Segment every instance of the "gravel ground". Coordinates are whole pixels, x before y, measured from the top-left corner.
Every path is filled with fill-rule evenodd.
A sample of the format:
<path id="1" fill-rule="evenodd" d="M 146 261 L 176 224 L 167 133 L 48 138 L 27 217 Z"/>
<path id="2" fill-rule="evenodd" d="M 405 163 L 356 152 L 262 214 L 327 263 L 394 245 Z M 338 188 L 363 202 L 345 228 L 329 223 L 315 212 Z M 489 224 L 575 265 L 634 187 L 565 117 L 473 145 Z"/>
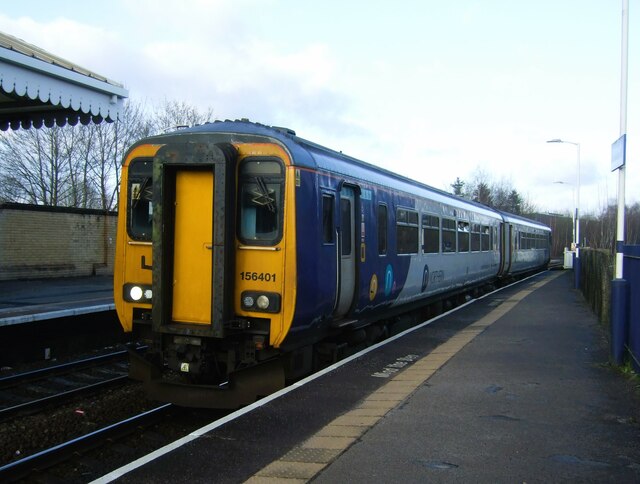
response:
<path id="1" fill-rule="evenodd" d="M 112 388 L 95 395 L 81 398 L 71 403 L 46 410 L 38 414 L 18 418 L 0 423 L 0 466 L 72 439 L 154 407 L 158 403 L 147 400 L 139 383 L 132 382 L 122 387 Z"/>

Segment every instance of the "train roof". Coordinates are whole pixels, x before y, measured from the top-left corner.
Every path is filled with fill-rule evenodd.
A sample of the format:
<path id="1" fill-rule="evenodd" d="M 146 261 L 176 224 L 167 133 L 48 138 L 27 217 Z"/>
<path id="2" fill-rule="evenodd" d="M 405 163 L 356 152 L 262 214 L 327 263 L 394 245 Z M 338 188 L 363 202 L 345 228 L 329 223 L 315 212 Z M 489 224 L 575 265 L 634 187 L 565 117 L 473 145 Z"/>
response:
<path id="1" fill-rule="evenodd" d="M 246 120 L 226 120 L 207 123 L 189 128 L 185 128 L 153 138 L 163 138 L 197 133 L 204 134 L 212 133 L 229 134 L 232 141 L 249 141 L 248 138 L 263 137 L 275 140 L 289 152 L 294 165 L 316 170 L 321 169 L 409 193 L 415 193 L 417 189 L 424 191 L 437 201 L 448 204 L 456 208 L 477 212 L 493 218 L 502 218 L 492 209 L 482 204 L 459 197 L 447 192 L 352 157 L 297 136 L 295 132 L 288 128 L 268 126 Z"/>
<path id="2" fill-rule="evenodd" d="M 496 210 L 485 205 L 459 197 L 447 192 L 352 157 L 297 136 L 295 132 L 288 128 L 264 125 L 243 119 L 234 121 L 229 120 L 213 122 L 182 129 L 152 138 L 159 141 L 164 138 L 193 134 L 205 134 L 217 133 L 230 135 L 232 141 L 250 141 L 256 138 L 266 138 L 277 141 L 290 153 L 293 165 L 314 169 L 323 169 L 339 174 L 410 193 L 415 193 L 417 189 L 426 193 L 437 201 L 460 209 L 473 211 L 494 218 L 502 219 L 508 217 L 520 223 L 528 222 L 531 226 L 547 227 L 534 221 Z"/>
<path id="3" fill-rule="evenodd" d="M 535 228 L 550 232 L 551 230 L 549 227 L 542 223 L 531 219 L 499 210 L 495 210 L 500 214 L 501 214 L 506 222 L 516 224 L 524 225 L 528 227 Z"/>

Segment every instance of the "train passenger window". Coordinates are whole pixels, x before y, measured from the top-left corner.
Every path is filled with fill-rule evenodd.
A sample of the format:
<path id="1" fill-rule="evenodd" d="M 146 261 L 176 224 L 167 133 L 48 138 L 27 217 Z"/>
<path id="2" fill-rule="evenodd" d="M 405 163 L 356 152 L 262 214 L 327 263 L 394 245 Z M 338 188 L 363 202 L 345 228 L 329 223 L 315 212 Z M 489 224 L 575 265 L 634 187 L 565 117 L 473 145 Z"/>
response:
<path id="1" fill-rule="evenodd" d="M 440 221 L 439 217 L 431 215 L 422 215 L 423 239 L 423 253 L 439 253 L 440 241 Z"/>
<path id="2" fill-rule="evenodd" d="M 250 245 L 274 245 L 278 243 L 282 234 L 281 228 L 283 215 L 283 206 L 282 199 L 284 180 L 282 163 L 278 160 L 272 159 L 246 158 L 241 164 L 239 170 L 239 177 L 238 200 L 239 205 L 238 236 L 243 243 Z"/>
<path id="3" fill-rule="evenodd" d="M 481 237 L 481 250 L 483 251 L 487 251 L 491 250 L 490 237 L 490 227 L 488 226 L 482 226 Z"/>
<path id="4" fill-rule="evenodd" d="M 456 223 L 455 220 L 449 219 L 442 219 L 442 252 L 449 253 L 458 251 L 457 250 Z"/>
<path id="5" fill-rule="evenodd" d="M 334 239 L 334 197 L 330 195 L 323 195 L 322 200 L 322 210 L 323 232 L 323 243 L 328 244 L 333 244 L 335 240 Z"/>
<path id="6" fill-rule="evenodd" d="M 388 222 L 388 215 L 387 206 L 379 203 L 378 208 L 378 251 L 379 255 L 385 255 L 387 252 L 387 244 Z"/>
<path id="7" fill-rule="evenodd" d="M 398 209 L 396 215 L 396 229 L 397 251 L 398 254 L 414 254 L 418 252 L 419 238 L 418 213 L 416 212 L 404 209 Z"/>
<path id="8" fill-rule="evenodd" d="M 538 244 L 537 248 L 541 249 L 545 249 L 546 247 L 546 243 L 545 245 L 546 239 L 546 235 L 544 234 L 540 234 L 538 240 Z"/>
<path id="9" fill-rule="evenodd" d="M 128 173 L 128 232 L 132 239 L 143 241 L 151 241 L 152 231 L 152 217 L 153 213 L 152 198 L 152 176 L 153 162 L 149 159 L 138 159 L 132 161 L 129 166 Z"/>
<path id="10" fill-rule="evenodd" d="M 468 252 L 470 247 L 469 239 L 470 233 L 470 223 L 463 221 L 458 221 L 457 228 L 458 226 L 458 241 L 459 249 L 458 247 L 459 252 Z"/>
<path id="11" fill-rule="evenodd" d="M 471 224 L 471 252 L 480 252 L 480 246 L 481 232 L 480 234 L 481 226 L 478 224 Z"/>
<path id="12" fill-rule="evenodd" d="M 352 250 L 352 239 L 351 232 L 352 228 L 351 215 L 351 200 L 346 198 L 340 198 L 341 212 L 341 227 L 342 235 L 341 239 L 342 247 L 341 255 L 347 256 L 351 254 Z"/>

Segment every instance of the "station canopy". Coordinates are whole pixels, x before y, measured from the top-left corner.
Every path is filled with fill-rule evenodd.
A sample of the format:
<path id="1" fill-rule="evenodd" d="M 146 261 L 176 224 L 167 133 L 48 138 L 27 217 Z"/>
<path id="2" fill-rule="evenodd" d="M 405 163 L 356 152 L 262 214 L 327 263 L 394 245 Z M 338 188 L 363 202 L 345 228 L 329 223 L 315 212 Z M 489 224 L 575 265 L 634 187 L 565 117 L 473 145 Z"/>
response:
<path id="1" fill-rule="evenodd" d="M 0 130 L 46 127 L 95 123 L 116 121 L 124 104 L 124 99 L 128 97 L 128 91 L 120 84 L 47 52 L 18 38 L 0 32 Z"/>

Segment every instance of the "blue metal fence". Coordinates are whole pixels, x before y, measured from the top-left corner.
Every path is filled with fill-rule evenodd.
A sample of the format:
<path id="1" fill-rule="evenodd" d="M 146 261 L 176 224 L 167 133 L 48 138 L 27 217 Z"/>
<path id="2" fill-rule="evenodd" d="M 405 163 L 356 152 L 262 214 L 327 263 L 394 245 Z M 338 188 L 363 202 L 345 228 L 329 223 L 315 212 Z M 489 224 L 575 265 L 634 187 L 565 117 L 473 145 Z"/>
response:
<path id="1" fill-rule="evenodd" d="M 624 263 L 623 267 L 624 277 L 628 284 L 628 342 L 629 353 L 631 358 L 631 362 L 635 371 L 640 373 L 640 245 L 624 245 Z"/>

